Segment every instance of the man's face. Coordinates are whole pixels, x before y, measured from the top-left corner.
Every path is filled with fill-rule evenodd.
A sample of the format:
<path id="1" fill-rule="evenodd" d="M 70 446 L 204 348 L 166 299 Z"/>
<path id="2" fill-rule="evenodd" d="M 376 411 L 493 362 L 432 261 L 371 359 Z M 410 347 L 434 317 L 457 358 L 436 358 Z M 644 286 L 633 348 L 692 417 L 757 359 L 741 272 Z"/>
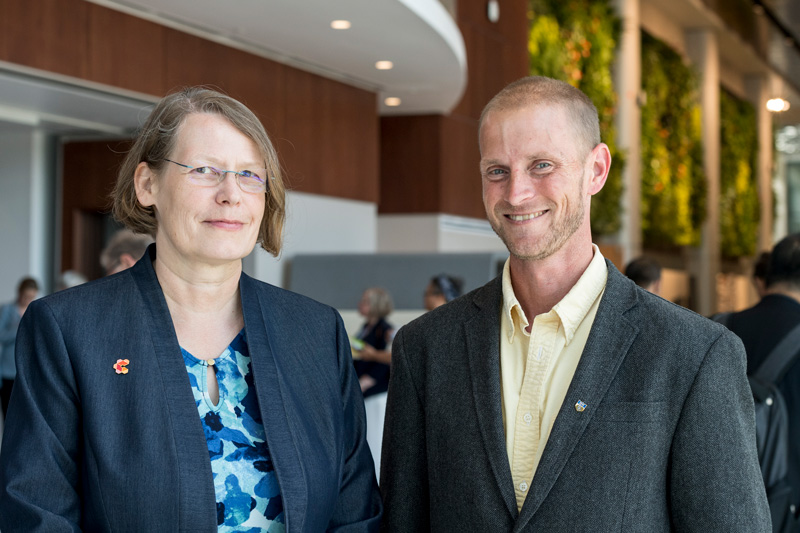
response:
<path id="1" fill-rule="evenodd" d="M 563 248 L 580 228 L 588 232 L 589 224 L 586 184 L 592 166 L 587 164 L 587 153 L 562 106 L 536 105 L 519 109 L 491 111 L 484 121 L 480 133 L 483 198 L 488 220 L 513 257 L 525 260 L 540 260 L 549 257 Z"/>

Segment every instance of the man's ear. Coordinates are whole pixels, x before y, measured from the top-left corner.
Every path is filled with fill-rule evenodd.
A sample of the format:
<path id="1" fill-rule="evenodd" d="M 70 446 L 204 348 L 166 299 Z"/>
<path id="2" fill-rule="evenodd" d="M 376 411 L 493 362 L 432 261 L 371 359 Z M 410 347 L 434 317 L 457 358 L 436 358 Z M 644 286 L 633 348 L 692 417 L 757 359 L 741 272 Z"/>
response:
<path id="1" fill-rule="evenodd" d="M 591 152 L 589 158 L 591 167 L 587 190 L 589 195 L 595 195 L 604 187 L 611 165 L 611 156 L 608 147 L 605 143 L 599 143 Z"/>
<path id="2" fill-rule="evenodd" d="M 157 180 L 155 174 L 146 162 L 140 162 L 135 169 L 134 178 L 134 184 L 137 198 L 140 204 L 145 207 L 149 207 L 155 204 L 155 194 L 157 190 Z"/>

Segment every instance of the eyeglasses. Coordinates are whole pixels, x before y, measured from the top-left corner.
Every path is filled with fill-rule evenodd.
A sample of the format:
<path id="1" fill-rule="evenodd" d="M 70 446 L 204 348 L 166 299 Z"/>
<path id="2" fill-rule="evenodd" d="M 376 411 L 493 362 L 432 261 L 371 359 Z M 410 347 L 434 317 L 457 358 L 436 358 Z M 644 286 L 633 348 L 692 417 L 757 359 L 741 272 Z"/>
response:
<path id="1" fill-rule="evenodd" d="M 235 175 L 238 184 L 242 191 L 250 193 L 264 193 L 267 189 L 267 183 L 261 176 L 267 176 L 267 169 L 244 170 L 240 171 L 228 170 L 221 170 L 211 166 L 204 166 L 194 167 L 176 162 L 165 158 L 164 160 L 190 170 L 186 173 L 190 181 L 197 185 L 205 187 L 215 186 L 222 182 L 227 173 L 231 173 Z"/>

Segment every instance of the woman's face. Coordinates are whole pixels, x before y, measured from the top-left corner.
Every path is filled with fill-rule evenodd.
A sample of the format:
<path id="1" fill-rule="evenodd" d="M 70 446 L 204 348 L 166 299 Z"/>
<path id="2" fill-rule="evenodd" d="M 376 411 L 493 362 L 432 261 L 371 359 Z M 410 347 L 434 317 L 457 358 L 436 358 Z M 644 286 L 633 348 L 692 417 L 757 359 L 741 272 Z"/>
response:
<path id="1" fill-rule="evenodd" d="M 364 291 L 358 305 L 358 311 L 361 316 L 368 318 L 370 315 L 371 306 L 370 308 L 370 300 L 368 291 Z"/>
<path id="2" fill-rule="evenodd" d="M 157 175 L 144 163 L 140 163 L 136 173 L 136 185 L 137 195 L 142 205 L 155 207 L 158 224 L 156 239 L 159 259 L 173 259 L 184 263 L 216 265 L 239 261 L 254 249 L 265 208 L 265 194 L 245 192 L 239 186 L 235 175 L 230 173 L 216 186 L 200 186 L 190 181 L 186 174 L 189 169 L 167 162 L 161 175 Z M 263 167 L 264 161 L 255 143 L 243 134 L 226 119 L 216 114 L 195 113 L 187 116 L 178 131 L 175 148 L 168 159 L 193 167 L 210 166 L 221 169 L 238 171 Z"/>
<path id="3" fill-rule="evenodd" d="M 19 297 L 19 308 L 26 309 L 29 304 L 38 297 L 38 290 L 34 289 L 26 289 L 22 291 Z"/>
<path id="4" fill-rule="evenodd" d="M 446 303 L 446 299 L 436 287 L 433 283 L 429 283 L 424 293 L 424 306 L 427 311 L 430 311 Z"/>

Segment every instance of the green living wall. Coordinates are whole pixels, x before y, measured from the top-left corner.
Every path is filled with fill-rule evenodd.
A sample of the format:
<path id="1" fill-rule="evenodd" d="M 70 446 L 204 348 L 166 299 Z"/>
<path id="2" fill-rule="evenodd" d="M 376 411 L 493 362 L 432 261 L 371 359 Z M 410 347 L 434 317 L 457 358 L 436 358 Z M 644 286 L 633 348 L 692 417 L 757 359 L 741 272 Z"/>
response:
<path id="1" fill-rule="evenodd" d="M 720 244 L 723 257 L 755 256 L 760 218 L 760 208 L 756 173 L 758 152 L 757 127 L 755 109 L 751 104 L 738 98 L 723 88 L 720 92 L 721 147 L 720 160 Z"/>
<path id="2" fill-rule="evenodd" d="M 614 117 L 617 99 L 613 86 L 612 71 L 615 51 L 620 33 L 620 21 L 609 0 L 530 0 L 531 27 L 529 39 L 530 71 L 532 75 L 541 75 L 563 80 L 582 90 L 598 108 L 602 140 L 609 146 L 613 160 L 612 167 L 605 186 L 592 200 L 591 216 L 592 230 L 595 235 L 616 233 L 620 227 L 620 202 L 623 188 L 622 175 L 624 156 L 616 147 Z"/>
<path id="3" fill-rule="evenodd" d="M 703 151 L 701 137 L 701 116 L 697 88 L 697 75 L 674 50 L 661 41 L 643 32 L 642 37 L 642 87 L 647 99 L 641 110 L 641 155 L 642 161 L 641 208 L 643 243 L 646 248 L 672 248 L 678 246 L 697 246 L 700 242 L 700 229 L 705 218 L 706 178 L 703 168 Z"/>

